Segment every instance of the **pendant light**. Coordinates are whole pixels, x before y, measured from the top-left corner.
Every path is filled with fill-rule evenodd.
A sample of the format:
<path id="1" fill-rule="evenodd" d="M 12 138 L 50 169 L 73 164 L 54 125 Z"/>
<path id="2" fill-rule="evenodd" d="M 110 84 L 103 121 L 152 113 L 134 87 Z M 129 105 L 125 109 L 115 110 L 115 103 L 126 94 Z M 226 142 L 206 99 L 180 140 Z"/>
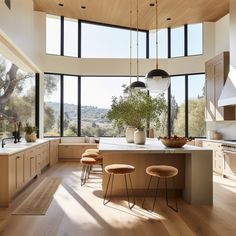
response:
<path id="1" fill-rule="evenodd" d="M 168 88 L 170 84 L 170 78 L 169 74 L 165 71 L 161 69 L 158 69 L 158 25 L 157 6 L 157 2 L 156 0 L 155 6 L 156 24 L 156 69 L 152 70 L 147 74 L 145 78 L 146 82 L 147 89 L 151 92 L 161 93 L 168 89 Z M 150 6 L 153 6 L 153 4 L 150 4 Z"/>
<path id="2" fill-rule="evenodd" d="M 145 90 L 146 88 L 146 86 L 144 82 L 140 81 L 139 80 L 139 28 L 138 30 L 139 25 L 139 21 L 138 17 L 139 13 L 139 0 L 136 1 L 137 5 L 137 58 L 136 62 L 137 64 L 137 81 L 134 82 L 130 84 L 130 89 L 140 89 Z M 130 53 L 130 61 L 132 55 Z M 132 3 L 131 5 L 132 8 Z M 132 2 L 132 0 L 130 1 Z M 132 45 L 132 42 L 131 43 Z"/>

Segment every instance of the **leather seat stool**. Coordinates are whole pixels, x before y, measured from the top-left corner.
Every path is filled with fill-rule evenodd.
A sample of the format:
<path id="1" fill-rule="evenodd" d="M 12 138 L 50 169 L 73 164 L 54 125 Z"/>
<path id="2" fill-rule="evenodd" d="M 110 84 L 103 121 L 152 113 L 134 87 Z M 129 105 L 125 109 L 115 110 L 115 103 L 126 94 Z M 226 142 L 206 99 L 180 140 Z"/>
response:
<path id="1" fill-rule="evenodd" d="M 135 204 L 135 196 L 134 198 L 132 183 L 130 175 L 131 174 L 135 171 L 135 167 L 131 165 L 123 164 L 112 164 L 105 167 L 105 170 L 109 175 L 108 183 L 107 184 L 105 194 L 103 203 L 104 205 L 111 201 L 110 200 L 110 199 L 112 192 L 114 177 L 116 175 L 123 175 L 124 177 L 125 185 L 126 189 L 126 193 L 128 201 L 128 205 L 131 210 Z M 133 196 L 133 203 L 131 206 L 130 201 L 130 199 L 127 182 L 127 175 L 129 178 L 131 191 Z M 110 194 L 109 199 L 106 200 L 107 196 L 108 189 L 110 184 L 110 179 L 111 181 Z"/>
<path id="2" fill-rule="evenodd" d="M 174 187 L 174 181 L 175 175 L 176 177 L 178 173 L 178 169 L 172 166 L 162 165 L 153 165 L 146 168 L 146 172 L 150 177 L 148 185 L 142 205 L 143 208 L 145 201 L 145 200 L 147 196 L 150 186 L 152 178 L 155 177 L 157 178 L 157 183 L 155 196 L 152 210 L 154 210 L 156 199 L 157 197 L 158 187 L 160 179 L 164 179 L 165 181 L 165 182 L 166 202 L 168 207 L 169 207 L 175 211 L 178 212 L 177 197 L 175 198 L 176 204 L 175 208 L 170 205 L 169 206 L 168 196 L 167 179 L 170 179 L 170 177 L 173 181 L 173 189 Z"/>
<path id="3" fill-rule="evenodd" d="M 93 166 L 96 165 L 101 165 L 102 167 L 103 161 L 102 156 L 98 149 L 87 149 L 82 155 L 82 157 L 80 161 L 83 167 L 82 169 L 81 176 L 81 186 L 85 184 L 87 179 L 89 179 L 89 176 Z"/>

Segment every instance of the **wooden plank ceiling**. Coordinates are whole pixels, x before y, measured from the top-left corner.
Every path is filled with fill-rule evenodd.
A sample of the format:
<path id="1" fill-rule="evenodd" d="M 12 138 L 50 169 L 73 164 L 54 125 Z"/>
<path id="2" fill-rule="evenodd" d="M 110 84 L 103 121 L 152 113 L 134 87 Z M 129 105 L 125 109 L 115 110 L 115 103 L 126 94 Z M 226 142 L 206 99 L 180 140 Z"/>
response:
<path id="1" fill-rule="evenodd" d="M 130 23 L 130 1 L 132 1 L 133 10 L 132 19 L 134 28 L 137 27 L 136 15 L 137 9 L 136 0 L 49 0 L 34 0 L 34 10 L 46 12 L 46 13 L 90 21 L 115 25 L 129 27 Z M 158 0 L 158 16 L 159 28 L 173 27 L 190 23 L 195 23 L 208 21 L 215 22 L 229 12 L 229 0 Z M 155 3 L 155 0 L 139 0 L 139 29 L 155 29 L 155 7 L 150 7 L 149 3 Z M 87 7 L 85 9 L 81 8 L 83 6 Z M 167 18 L 172 18 L 168 22 Z M 63 6 L 59 6 L 59 4 L 63 4 Z"/>

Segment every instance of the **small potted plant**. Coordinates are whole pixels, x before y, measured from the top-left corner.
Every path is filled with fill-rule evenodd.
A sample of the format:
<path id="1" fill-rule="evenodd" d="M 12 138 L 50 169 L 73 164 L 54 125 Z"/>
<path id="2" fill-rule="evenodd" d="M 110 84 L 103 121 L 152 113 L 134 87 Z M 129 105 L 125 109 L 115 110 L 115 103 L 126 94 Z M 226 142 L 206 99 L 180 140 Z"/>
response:
<path id="1" fill-rule="evenodd" d="M 28 142 L 35 142 L 37 138 L 36 135 L 37 127 L 33 126 L 32 126 L 28 123 L 26 123 L 26 126 L 24 128 L 25 136 L 25 140 Z"/>

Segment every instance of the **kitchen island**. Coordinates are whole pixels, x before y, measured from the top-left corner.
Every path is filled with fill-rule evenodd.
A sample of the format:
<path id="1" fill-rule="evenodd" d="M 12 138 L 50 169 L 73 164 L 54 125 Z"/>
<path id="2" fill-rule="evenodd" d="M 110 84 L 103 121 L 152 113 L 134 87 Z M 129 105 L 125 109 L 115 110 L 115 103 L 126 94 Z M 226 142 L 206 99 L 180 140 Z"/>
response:
<path id="1" fill-rule="evenodd" d="M 153 165 L 170 165 L 178 168 L 179 173 L 176 178 L 175 185 L 175 192 L 182 196 L 184 200 L 191 204 L 195 204 L 204 205 L 213 203 L 213 183 L 212 160 L 212 150 L 205 148 L 186 145 L 182 148 L 166 148 L 161 142 L 156 139 L 147 139 L 146 144 L 144 145 L 137 145 L 126 142 L 125 138 L 101 138 L 100 140 L 99 149 L 103 157 L 103 167 L 112 164 L 129 164 L 134 166 L 136 170 L 131 177 L 135 195 L 138 196 L 143 196 L 146 188 L 147 180 L 146 167 Z M 121 176 L 116 176 L 113 187 L 112 194 L 115 196 L 126 196 L 123 177 Z M 108 174 L 103 170 L 103 194 L 105 191 L 108 179 Z M 154 180 L 151 186 L 150 194 L 154 194 L 156 183 Z M 160 186 L 160 194 L 163 194 L 163 189 L 164 185 L 161 181 Z M 172 185 L 168 184 L 171 192 Z"/>

